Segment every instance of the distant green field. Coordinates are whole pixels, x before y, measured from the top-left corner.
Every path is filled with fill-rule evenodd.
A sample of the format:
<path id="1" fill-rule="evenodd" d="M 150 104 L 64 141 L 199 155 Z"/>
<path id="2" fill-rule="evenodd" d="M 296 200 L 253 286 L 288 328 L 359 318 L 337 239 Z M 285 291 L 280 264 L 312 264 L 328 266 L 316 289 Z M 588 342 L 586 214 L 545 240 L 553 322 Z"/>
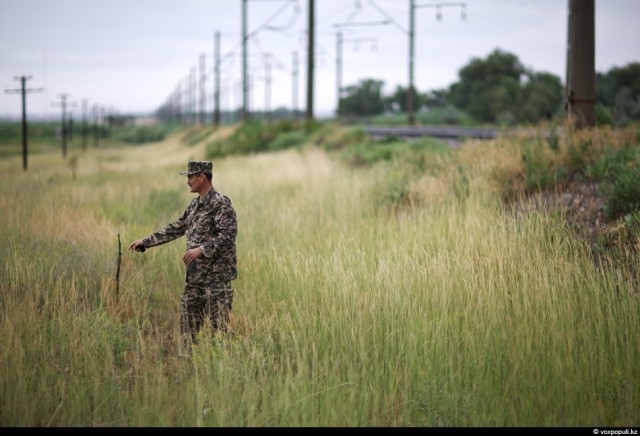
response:
<path id="1" fill-rule="evenodd" d="M 166 134 L 174 130 L 174 126 L 168 125 L 144 126 L 135 126 L 131 125 L 100 128 L 92 125 L 87 126 L 86 134 L 83 135 L 82 126 L 77 124 L 67 134 L 67 145 L 68 149 L 119 144 L 140 144 L 159 141 L 163 140 Z M 27 126 L 27 140 L 29 152 L 37 153 L 55 148 L 62 150 L 62 140 L 60 122 L 29 122 Z M 15 154 L 22 153 L 23 141 L 22 126 L 20 122 L 0 122 L 0 156 L 9 156 Z"/>

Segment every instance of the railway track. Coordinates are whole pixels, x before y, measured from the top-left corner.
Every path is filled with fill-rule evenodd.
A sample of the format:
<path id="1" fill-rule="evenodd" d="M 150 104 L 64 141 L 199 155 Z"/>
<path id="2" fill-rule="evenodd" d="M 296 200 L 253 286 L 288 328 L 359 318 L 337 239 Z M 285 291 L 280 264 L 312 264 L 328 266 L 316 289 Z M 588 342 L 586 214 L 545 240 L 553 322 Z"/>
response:
<path id="1" fill-rule="evenodd" d="M 393 137 L 414 138 L 426 136 L 443 139 L 456 140 L 463 140 L 468 138 L 477 139 L 492 139 L 496 137 L 500 134 L 500 130 L 495 128 L 478 128 L 456 127 L 413 126 L 402 126 L 398 127 L 384 126 L 366 126 L 362 129 L 369 137 L 376 138 Z"/>

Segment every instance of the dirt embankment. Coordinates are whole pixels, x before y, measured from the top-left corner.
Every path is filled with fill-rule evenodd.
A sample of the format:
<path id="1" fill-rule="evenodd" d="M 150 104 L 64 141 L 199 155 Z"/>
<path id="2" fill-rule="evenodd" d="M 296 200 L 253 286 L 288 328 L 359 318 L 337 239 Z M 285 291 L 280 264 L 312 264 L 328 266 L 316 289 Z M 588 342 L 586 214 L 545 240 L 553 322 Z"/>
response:
<path id="1" fill-rule="evenodd" d="M 609 231 L 613 224 L 607 219 L 604 211 L 606 199 L 599 191 L 600 186 L 599 182 L 573 182 L 560 189 L 545 191 L 530 195 L 527 199 L 510 204 L 509 208 L 518 214 L 532 209 L 545 211 L 549 213 L 559 213 L 576 233 L 590 243 L 595 244 L 601 236 Z"/>

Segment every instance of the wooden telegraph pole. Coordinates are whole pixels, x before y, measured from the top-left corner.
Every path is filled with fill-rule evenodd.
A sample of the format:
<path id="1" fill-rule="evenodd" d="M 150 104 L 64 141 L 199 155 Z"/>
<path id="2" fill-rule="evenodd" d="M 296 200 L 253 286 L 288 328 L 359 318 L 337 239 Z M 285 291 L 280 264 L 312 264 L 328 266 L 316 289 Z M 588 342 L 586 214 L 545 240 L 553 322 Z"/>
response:
<path id="1" fill-rule="evenodd" d="M 60 102 L 55 104 L 61 106 L 61 134 L 62 146 L 63 158 L 66 158 L 67 154 L 67 138 L 68 134 L 67 123 L 67 108 L 73 104 L 67 101 L 68 94 L 59 94 Z"/>
<path id="2" fill-rule="evenodd" d="M 22 101 L 22 138 L 23 160 L 23 169 L 26 171 L 28 167 L 28 137 L 27 126 L 26 103 L 26 94 L 32 92 L 41 92 L 43 88 L 33 89 L 26 89 L 26 81 L 31 79 L 31 76 L 18 76 L 13 79 L 21 81 L 21 89 L 11 89 L 5 90 L 5 93 L 20 93 Z"/>

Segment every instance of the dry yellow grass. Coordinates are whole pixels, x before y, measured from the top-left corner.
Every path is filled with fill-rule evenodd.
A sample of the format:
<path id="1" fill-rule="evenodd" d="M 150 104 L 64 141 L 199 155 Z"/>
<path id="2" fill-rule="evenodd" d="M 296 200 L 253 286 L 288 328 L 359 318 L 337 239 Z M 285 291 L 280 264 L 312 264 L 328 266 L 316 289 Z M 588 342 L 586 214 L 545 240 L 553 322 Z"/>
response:
<path id="1" fill-rule="evenodd" d="M 239 219 L 238 249 L 239 277 L 234 283 L 233 338 L 204 338 L 189 357 L 179 356 L 177 344 L 179 301 L 183 279 L 180 259 L 185 246 L 179 241 L 142 253 L 124 253 L 120 294 L 114 293 L 115 233 L 123 231 L 124 244 L 163 223 L 158 215 L 180 213 L 192 195 L 177 172 L 191 159 L 204 159 L 204 145 L 187 146 L 176 136 L 154 145 L 116 149 L 91 149 L 80 155 L 76 180 L 58 153 L 36 156 L 28 173 L 21 172 L 19 158 L 0 161 L 0 183 L 0 204 L 7 218 L 0 225 L 1 246 L 0 363 L 0 423 L 11 426 L 438 426 L 636 426 L 640 392 L 638 382 L 638 297 L 624 264 L 609 270 L 596 270 L 585 246 L 544 215 L 514 216 L 502 213 L 493 193 L 484 192 L 493 159 L 515 167 L 515 149 L 506 141 L 459 150 L 472 193 L 457 199 L 452 193 L 456 172 L 420 179 L 410 189 L 419 200 L 401 214 L 391 212 L 380 191 L 387 167 L 354 170 L 313 147 L 275 153 L 230 157 L 214 161 L 214 184 L 233 200 Z"/>

